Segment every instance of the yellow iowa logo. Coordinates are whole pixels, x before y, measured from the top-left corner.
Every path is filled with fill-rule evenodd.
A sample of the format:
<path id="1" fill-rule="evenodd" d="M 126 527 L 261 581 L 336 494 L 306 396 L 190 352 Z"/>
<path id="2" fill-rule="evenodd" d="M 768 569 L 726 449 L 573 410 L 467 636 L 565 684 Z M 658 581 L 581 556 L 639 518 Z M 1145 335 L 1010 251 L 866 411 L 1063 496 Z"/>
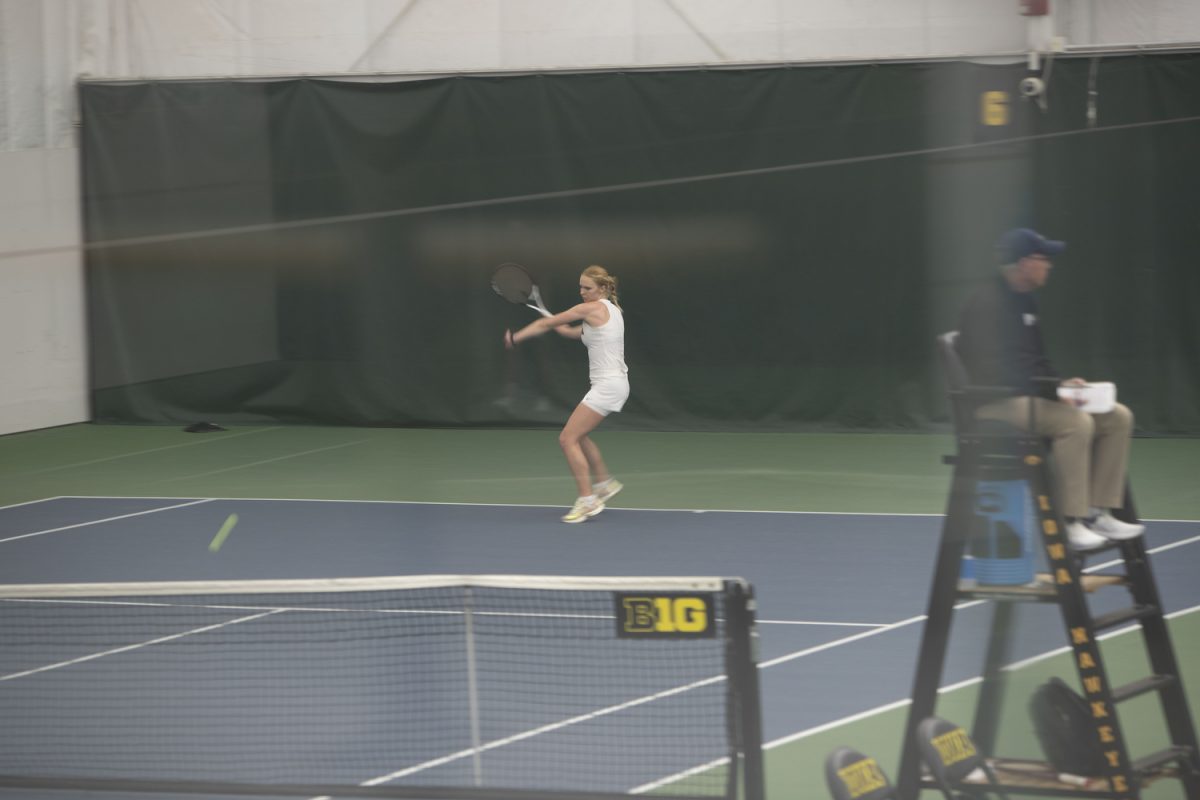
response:
<path id="1" fill-rule="evenodd" d="M 837 774 L 848 790 L 852 798 L 856 798 L 886 786 L 887 782 L 875 759 L 867 758 L 838 770 Z"/>
<path id="2" fill-rule="evenodd" d="M 957 728 L 949 732 L 933 738 L 932 743 L 938 752 L 944 765 L 949 766 L 960 762 L 975 756 L 977 751 L 966 732 L 961 728 Z"/>

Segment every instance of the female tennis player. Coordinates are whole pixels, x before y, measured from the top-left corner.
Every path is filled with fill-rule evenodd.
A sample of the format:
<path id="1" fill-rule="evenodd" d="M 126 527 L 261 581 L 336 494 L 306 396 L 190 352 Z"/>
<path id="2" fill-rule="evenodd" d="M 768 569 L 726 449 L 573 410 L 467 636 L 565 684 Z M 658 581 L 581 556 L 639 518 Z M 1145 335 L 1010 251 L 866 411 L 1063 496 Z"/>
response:
<path id="1" fill-rule="evenodd" d="M 585 269 L 578 280 L 581 303 L 564 312 L 537 320 L 516 332 L 505 331 L 505 346 L 510 349 L 520 342 L 553 330 L 563 337 L 582 340 L 588 350 L 590 389 L 570 416 L 559 436 L 559 442 L 578 488 L 578 497 L 570 511 L 561 519 L 568 523 L 579 523 L 601 512 L 608 500 L 623 488 L 622 484 L 611 476 L 598 448 L 588 435 L 608 414 L 621 411 L 629 395 L 628 371 L 624 359 L 624 321 L 617 294 L 617 279 L 601 266 L 593 265 Z"/>

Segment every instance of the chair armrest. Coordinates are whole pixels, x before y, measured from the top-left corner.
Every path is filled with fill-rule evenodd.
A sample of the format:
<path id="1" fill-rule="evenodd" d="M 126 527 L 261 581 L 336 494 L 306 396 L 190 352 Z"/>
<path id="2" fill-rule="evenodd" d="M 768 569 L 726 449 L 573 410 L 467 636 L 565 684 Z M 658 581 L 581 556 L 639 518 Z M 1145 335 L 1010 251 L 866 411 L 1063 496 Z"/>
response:
<path id="1" fill-rule="evenodd" d="M 999 397 L 1018 396 L 1020 393 L 1018 388 L 1009 386 L 999 386 L 967 385 L 958 390 L 961 394 L 979 397 Z"/>

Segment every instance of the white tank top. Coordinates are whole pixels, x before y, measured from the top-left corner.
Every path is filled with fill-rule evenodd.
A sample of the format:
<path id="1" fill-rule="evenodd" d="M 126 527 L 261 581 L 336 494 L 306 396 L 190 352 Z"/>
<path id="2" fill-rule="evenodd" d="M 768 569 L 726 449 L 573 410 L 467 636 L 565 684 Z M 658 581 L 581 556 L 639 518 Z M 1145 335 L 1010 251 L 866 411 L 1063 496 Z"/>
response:
<path id="1" fill-rule="evenodd" d="M 621 309 L 607 299 L 600 299 L 609 310 L 609 320 L 601 326 L 593 326 L 584 321 L 582 327 L 582 341 L 587 346 L 589 361 L 589 379 L 593 382 L 600 379 L 626 375 L 628 371 L 624 359 L 624 323 Z"/>

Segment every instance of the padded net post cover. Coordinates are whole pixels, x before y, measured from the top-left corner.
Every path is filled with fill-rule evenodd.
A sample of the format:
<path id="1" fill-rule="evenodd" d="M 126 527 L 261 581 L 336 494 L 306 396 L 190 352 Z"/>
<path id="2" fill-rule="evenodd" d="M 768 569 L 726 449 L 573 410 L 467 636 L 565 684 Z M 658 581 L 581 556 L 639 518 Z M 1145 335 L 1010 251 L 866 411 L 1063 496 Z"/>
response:
<path id="1" fill-rule="evenodd" d="M 964 729 L 954 723 L 935 717 L 931 717 L 919 723 L 917 731 L 918 744 L 924 761 L 937 781 L 943 786 L 960 784 L 970 773 L 984 766 L 985 761 Z"/>
<path id="2" fill-rule="evenodd" d="M 340 787 L 444 797 L 526 797 L 549 791 L 565 797 L 624 796 L 638 790 L 709 800 L 733 800 L 739 789 L 728 782 L 729 762 L 745 757 L 729 715 L 745 703 L 734 677 L 752 665 L 732 668 L 730 615 L 739 581 L 711 578 L 580 578 L 549 576 L 415 576 L 318 580 L 0 586 L 0 716 L 0 784 L 74 786 L 118 780 L 132 785 L 122 790 L 167 793 L 162 785 L 242 786 L 248 795 L 279 786 Z M 308 797 L 341 793 L 324 790 L 303 792 Z"/>
<path id="3" fill-rule="evenodd" d="M 842 746 L 830 753 L 825 762 L 825 772 L 826 782 L 833 800 L 895 800 L 894 788 L 876 760 L 848 747 Z"/>

